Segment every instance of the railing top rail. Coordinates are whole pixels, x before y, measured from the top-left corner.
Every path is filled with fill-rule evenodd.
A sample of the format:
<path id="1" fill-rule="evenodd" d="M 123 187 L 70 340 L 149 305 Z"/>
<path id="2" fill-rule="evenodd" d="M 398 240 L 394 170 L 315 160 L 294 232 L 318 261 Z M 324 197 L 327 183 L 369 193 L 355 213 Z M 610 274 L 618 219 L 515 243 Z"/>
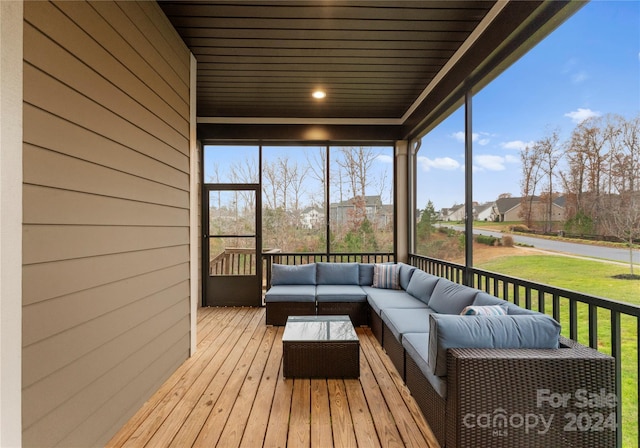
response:
<path id="1" fill-rule="evenodd" d="M 591 295 L 584 293 L 561 288 L 501 274 L 476 268 L 471 268 L 471 273 L 493 278 L 517 285 L 566 298 L 587 304 L 596 306 L 636 317 L 640 317 L 640 306 L 612 299 Z M 460 269 L 466 269 L 463 265 L 436 259 L 416 254 L 410 254 L 410 257 L 440 264 Z"/>
<path id="2" fill-rule="evenodd" d="M 325 252 L 276 252 L 275 253 L 273 249 L 269 251 L 263 251 L 261 255 L 266 256 L 274 255 L 281 256 L 309 256 L 338 257 L 355 256 L 353 257 L 362 256 L 369 257 L 373 256 L 388 257 L 394 257 L 394 253 L 383 252 L 385 253 L 351 252 L 333 252 L 328 254 Z"/>

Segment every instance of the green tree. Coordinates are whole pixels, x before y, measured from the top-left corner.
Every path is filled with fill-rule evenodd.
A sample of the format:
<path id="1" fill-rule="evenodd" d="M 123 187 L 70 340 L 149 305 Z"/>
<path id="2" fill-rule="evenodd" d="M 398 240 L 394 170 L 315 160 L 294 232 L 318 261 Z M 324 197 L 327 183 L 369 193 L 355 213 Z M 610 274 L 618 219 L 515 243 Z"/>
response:
<path id="1" fill-rule="evenodd" d="M 438 215 L 435 210 L 434 205 L 430 199 L 422 213 L 421 218 L 416 227 L 416 232 L 418 240 L 423 240 L 428 241 L 430 237 L 434 230 L 434 226 Z"/>

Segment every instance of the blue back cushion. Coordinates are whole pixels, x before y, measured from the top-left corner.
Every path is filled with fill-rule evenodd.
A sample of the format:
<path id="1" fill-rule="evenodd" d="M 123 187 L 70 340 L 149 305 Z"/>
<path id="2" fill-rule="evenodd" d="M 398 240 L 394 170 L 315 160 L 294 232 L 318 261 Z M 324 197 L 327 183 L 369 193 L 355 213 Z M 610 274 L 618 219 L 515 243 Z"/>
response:
<path id="1" fill-rule="evenodd" d="M 428 305 L 436 285 L 441 279 L 440 277 L 429 274 L 421 270 L 415 270 L 412 275 L 407 287 L 406 292 Z"/>
<path id="2" fill-rule="evenodd" d="M 411 278 L 414 272 L 417 268 L 413 266 L 400 262 L 397 264 L 400 268 L 400 285 L 402 289 L 406 291 Z"/>
<path id="3" fill-rule="evenodd" d="M 271 285 L 316 285 L 316 263 L 300 265 L 290 265 L 272 264 L 272 272 Z"/>
<path id="4" fill-rule="evenodd" d="M 361 263 L 359 266 L 359 286 L 371 286 L 373 282 L 374 268 L 374 264 Z"/>
<path id="5" fill-rule="evenodd" d="M 428 306 L 438 313 L 447 314 L 460 314 L 464 308 L 472 304 L 476 295 L 479 293 L 479 290 L 455 283 L 443 278 L 439 280 L 434 289 Z"/>
<path id="6" fill-rule="evenodd" d="M 321 262 L 317 264 L 317 285 L 359 285 L 359 267 L 358 263 L 329 263 Z"/>
<path id="7" fill-rule="evenodd" d="M 457 316 L 432 313 L 428 316 L 430 320 L 428 365 L 433 373 L 438 376 L 444 376 L 447 372 L 447 348 L 486 348 L 509 349 L 555 349 L 559 347 L 560 324 L 547 315 L 485 316 Z"/>

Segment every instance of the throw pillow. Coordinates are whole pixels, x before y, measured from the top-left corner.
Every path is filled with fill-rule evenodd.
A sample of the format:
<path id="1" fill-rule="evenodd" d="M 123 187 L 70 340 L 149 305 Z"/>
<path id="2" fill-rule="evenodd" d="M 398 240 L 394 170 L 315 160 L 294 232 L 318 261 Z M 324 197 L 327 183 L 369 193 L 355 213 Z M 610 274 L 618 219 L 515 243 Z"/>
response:
<path id="1" fill-rule="evenodd" d="M 474 316 L 485 316 L 489 315 L 493 316 L 497 316 L 508 315 L 504 307 L 500 305 L 488 305 L 486 306 L 469 306 L 465 307 L 461 313 L 461 315 Z"/>
<path id="2" fill-rule="evenodd" d="M 374 267 L 373 283 L 371 287 L 383 289 L 400 289 L 399 278 L 399 266 L 394 264 L 375 264 Z"/>

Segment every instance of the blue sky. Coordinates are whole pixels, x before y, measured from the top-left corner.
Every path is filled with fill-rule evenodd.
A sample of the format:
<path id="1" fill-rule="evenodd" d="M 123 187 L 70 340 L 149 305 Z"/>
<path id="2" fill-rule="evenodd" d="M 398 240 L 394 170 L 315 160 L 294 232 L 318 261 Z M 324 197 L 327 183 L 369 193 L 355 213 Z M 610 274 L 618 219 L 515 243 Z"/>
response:
<path id="1" fill-rule="evenodd" d="M 474 200 L 481 202 L 493 200 L 501 193 L 508 192 L 520 196 L 520 150 L 525 144 L 543 138 L 550 130 L 558 129 L 563 140 L 567 139 L 578 122 L 590 116 L 617 113 L 629 118 L 637 115 L 640 110 L 640 2 L 595 0 L 587 4 L 543 41 L 473 97 L 474 171 Z M 417 206 L 422 209 L 430 198 L 437 209 L 462 203 L 464 199 L 464 132 L 464 114 L 461 108 L 424 138 L 419 152 Z"/>

